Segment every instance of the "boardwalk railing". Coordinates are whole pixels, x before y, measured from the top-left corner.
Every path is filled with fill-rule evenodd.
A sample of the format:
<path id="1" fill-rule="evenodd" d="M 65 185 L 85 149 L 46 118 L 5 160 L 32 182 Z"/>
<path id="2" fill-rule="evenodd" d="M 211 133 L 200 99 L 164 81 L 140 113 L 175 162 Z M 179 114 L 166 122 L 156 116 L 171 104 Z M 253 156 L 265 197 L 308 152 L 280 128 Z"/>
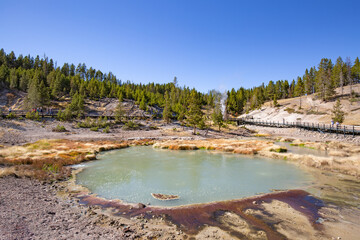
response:
<path id="1" fill-rule="evenodd" d="M 282 121 L 284 122 L 276 121 L 266 121 L 253 119 L 239 118 L 231 118 L 227 120 L 238 122 L 237 125 L 241 125 L 244 124 L 261 126 L 281 128 L 296 128 L 323 133 L 332 133 L 337 134 L 350 135 L 354 136 L 356 135 L 360 135 L 360 126 L 341 125 L 331 124 L 324 124 L 304 122 L 292 122 Z"/>
<path id="2" fill-rule="evenodd" d="M 86 117 L 95 118 L 102 117 L 106 117 L 110 120 L 111 119 L 115 119 L 115 113 L 91 113 L 89 114 L 84 114 L 83 113 L 82 118 L 88 118 Z M 59 111 L 60 110 L 44 111 L 44 109 L 41 113 L 40 110 L 38 113 L 41 118 L 55 118 L 57 115 Z M 149 117 L 145 115 L 129 115 L 123 114 L 125 115 L 121 117 L 124 119 L 147 119 L 151 117 Z M 25 118 L 27 113 L 32 111 L 15 110 L 10 111 L 18 117 L 23 117 Z M 8 116 L 11 113 L 9 112 L 4 112 L 6 113 L 2 113 L 2 117 L 4 118 Z M 1 118 L 1 114 L 0 116 Z"/>

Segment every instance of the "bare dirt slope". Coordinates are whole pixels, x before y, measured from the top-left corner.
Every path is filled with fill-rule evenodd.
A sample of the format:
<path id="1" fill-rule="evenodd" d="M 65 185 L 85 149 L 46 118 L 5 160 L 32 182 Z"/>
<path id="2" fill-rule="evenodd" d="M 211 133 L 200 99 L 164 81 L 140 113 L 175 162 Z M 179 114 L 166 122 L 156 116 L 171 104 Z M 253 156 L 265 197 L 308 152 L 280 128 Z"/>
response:
<path id="1" fill-rule="evenodd" d="M 260 120 L 296 122 L 299 117 L 302 122 L 319 123 L 324 123 L 329 124 L 331 121 L 333 107 L 337 99 L 339 98 L 341 102 L 343 110 L 346 114 L 344 124 L 349 125 L 360 125 L 360 98 L 357 97 L 350 101 L 349 96 L 349 86 L 344 87 L 344 88 L 344 96 L 340 97 L 341 90 L 340 88 L 336 89 L 337 95 L 333 100 L 326 102 L 317 99 L 316 95 L 314 94 L 308 96 L 286 99 L 278 100 L 280 107 L 273 107 L 271 102 L 266 102 L 260 109 L 252 111 L 248 114 L 241 115 L 240 117 L 252 116 L 255 119 Z M 358 84 L 353 86 L 353 91 L 359 95 L 360 93 L 360 84 Z M 300 107 L 300 100 L 301 102 L 301 110 Z"/>

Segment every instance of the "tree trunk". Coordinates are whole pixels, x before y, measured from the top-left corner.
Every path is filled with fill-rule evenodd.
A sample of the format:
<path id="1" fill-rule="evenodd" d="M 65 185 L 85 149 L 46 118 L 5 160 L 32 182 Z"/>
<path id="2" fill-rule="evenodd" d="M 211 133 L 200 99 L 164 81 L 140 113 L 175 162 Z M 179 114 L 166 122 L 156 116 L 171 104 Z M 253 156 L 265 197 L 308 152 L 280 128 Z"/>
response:
<path id="1" fill-rule="evenodd" d="M 194 126 L 194 130 L 193 135 L 196 135 L 196 126 Z"/>

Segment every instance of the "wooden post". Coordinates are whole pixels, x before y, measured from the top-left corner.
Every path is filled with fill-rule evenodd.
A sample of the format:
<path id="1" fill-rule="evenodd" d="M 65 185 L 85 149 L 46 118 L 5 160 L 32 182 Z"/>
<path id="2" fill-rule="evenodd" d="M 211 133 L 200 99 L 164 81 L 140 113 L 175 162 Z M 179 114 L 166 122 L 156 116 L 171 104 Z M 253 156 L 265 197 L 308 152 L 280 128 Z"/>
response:
<path id="1" fill-rule="evenodd" d="M 355 134 L 354 133 L 354 125 L 353 128 L 353 139 Z"/>
<path id="2" fill-rule="evenodd" d="M 344 126 L 343 133 L 345 138 L 345 131 L 346 127 Z"/>
<path id="3" fill-rule="evenodd" d="M 336 125 L 336 135 L 338 135 L 338 125 Z"/>

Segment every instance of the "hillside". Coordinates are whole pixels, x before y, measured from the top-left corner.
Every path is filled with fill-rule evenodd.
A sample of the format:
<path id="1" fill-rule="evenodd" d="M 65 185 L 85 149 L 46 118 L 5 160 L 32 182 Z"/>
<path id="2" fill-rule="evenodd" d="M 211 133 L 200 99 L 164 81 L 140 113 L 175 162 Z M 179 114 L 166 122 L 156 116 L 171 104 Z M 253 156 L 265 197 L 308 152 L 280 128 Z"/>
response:
<path id="1" fill-rule="evenodd" d="M 279 107 L 273 107 L 273 102 L 267 102 L 259 109 L 252 111 L 248 114 L 244 114 L 238 117 L 252 117 L 256 120 L 259 120 L 296 122 L 299 117 L 302 122 L 319 123 L 323 123 L 330 124 L 332 115 L 331 117 L 333 107 L 337 99 L 340 99 L 343 111 L 346 113 L 344 124 L 349 125 L 360 125 L 360 84 L 353 85 L 353 90 L 358 96 L 350 102 L 349 98 L 350 88 L 349 86 L 344 87 L 344 96 L 340 96 L 341 91 L 340 87 L 336 89 L 336 95 L 331 101 L 325 102 L 316 98 L 315 94 L 301 97 L 301 110 L 300 107 L 300 97 L 278 100 Z"/>
<path id="2" fill-rule="evenodd" d="M 2 88 L 4 89 L 0 89 L 0 111 L 7 112 L 10 107 L 13 110 L 26 110 L 24 102 L 27 93 L 14 89 Z M 87 114 L 102 115 L 110 115 L 114 113 L 118 104 L 118 99 L 114 98 L 104 98 L 99 100 L 95 100 L 85 99 L 84 107 Z M 138 104 L 133 100 L 128 99 L 124 99 L 122 103 L 123 108 L 125 112 L 128 116 L 143 116 L 150 117 L 152 114 L 161 113 L 163 109 L 156 107 L 152 106 L 148 106 L 148 111 L 144 111 L 140 109 Z M 68 97 L 64 97 L 58 100 L 51 100 L 49 105 L 46 107 L 56 110 L 64 110 L 70 103 L 72 99 Z"/>

